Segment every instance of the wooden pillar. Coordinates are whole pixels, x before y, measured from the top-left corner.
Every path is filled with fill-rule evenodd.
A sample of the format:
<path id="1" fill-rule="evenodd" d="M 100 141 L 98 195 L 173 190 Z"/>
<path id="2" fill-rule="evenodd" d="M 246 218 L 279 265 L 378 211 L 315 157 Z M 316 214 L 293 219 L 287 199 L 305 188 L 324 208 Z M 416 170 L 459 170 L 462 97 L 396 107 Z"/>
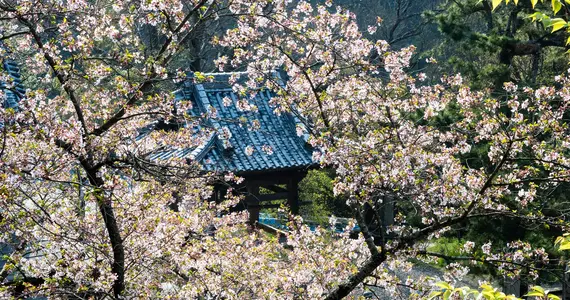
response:
<path id="1" fill-rule="evenodd" d="M 504 293 L 507 295 L 513 295 L 517 297 L 521 297 L 521 283 L 520 278 L 516 277 L 515 278 L 505 277 L 504 282 Z"/>
<path id="2" fill-rule="evenodd" d="M 564 267 L 564 271 L 562 271 L 562 300 L 569 300 L 570 298 L 570 269 L 570 265 L 566 264 L 566 267 Z"/>
<path id="3" fill-rule="evenodd" d="M 287 202 L 292 214 L 297 215 L 299 214 L 299 200 L 298 185 L 300 181 L 300 176 L 292 176 L 289 180 L 287 184 L 288 195 Z"/>
<path id="4" fill-rule="evenodd" d="M 383 197 L 381 213 L 382 221 L 382 226 L 385 234 L 386 232 L 387 234 L 387 229 L 394 224 L 395 210 L 395 203 L 394 196 L 390 193 Z"/>
<path id="5" fill-rule="evenodd" d="M 211 200 L 216 202 L 218 204 L 224 201 L 226 196 L 228 187 L 226 185 L 220 184 L 216 184 L 214 187 L 212 195 Z"/>
<path id="6" fill-rule="evenodd" d="M 246 183 L 247 192 L 246 201 L 247 207 L 249 214 L 249 219 L 248 223 L 253 226 L 259 219 L 260 212 L 259 191 L 259 185 L 254 183 Z"/>
<path id="7" fill-rule="evenodd" d="M 78 188 L 78 194 L 77 211 L 77 215 L 82 218 L 86 217 L 85 216 L 85 195 L 84 186 L 88 186 L 89 182 L 87 178 L 81 177 L 79 170 L 78 173 L 78 178 L 80 178 Z"/>
<path id="8" fill-rule="evenodd" d="M 229 187 L 225 186 L 221 188 L 219 192 L 218 199 L 219 202 L 217 203 L 220 203 L 226 199 L 228 188 Z"/>

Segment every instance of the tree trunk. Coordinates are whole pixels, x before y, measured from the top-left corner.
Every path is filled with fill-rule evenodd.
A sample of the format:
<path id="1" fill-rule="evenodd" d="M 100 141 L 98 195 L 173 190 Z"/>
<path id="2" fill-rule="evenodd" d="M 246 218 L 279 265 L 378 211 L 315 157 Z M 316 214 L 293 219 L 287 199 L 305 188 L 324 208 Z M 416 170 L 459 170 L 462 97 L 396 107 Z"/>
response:
<path id="1" fill-rule="evenodd" d="M 332 292 L 324 299 L 329 300 L 334 300 L 341 299 L 345 297 L 359 284 L 368 276 L 372 274 L 376 268 L 380 266 L 386 259 L 385 251 L 381 251 L 380 253 L 371 256 L 359 270 L 357 273 L 349 277 L 345 282 L 341 284 Z"/>
<path id="2" fill-rule="evenodd" d="M 530 78 L 531 83 L 535 84 L 538 76 L 540 63 L 540 50 L 533 54 L 532 63 L 531 80 Z"/>
<path id="3" fill-rule="evenodd" d="M 110 205 L 110 201 L 106 201 L 104 197 L 99 198 L 98 203 L 101 215 L 102 214 L 113 251 L 113 258 L 112 271 L 117 277 L 113 285 L 113 293 L 116 298 L 118 298 L 125 288 L 125 259 L 124 248 L 118 225 L 114 213 L 112 206 Z"/>
<path id="4" fill-rule="evenodd" d="M 90 182 L 97 190 L 95 194 L 100 212 L 103 218 L 109 239 L 112 247 L 113 255 L 112 271 L 117 277 L 113 285 L 113 293 L 116 299 L 121 295 L 125 288 L 125 254 L 124 247 L 118 224 L 111 203 L 111 199 L 109 199 L 104 195 L 104 191 L 100 189 L 104 184 L 103 180 L 96 175 L 96 171 L 91 170 L 88 174 Z"/>

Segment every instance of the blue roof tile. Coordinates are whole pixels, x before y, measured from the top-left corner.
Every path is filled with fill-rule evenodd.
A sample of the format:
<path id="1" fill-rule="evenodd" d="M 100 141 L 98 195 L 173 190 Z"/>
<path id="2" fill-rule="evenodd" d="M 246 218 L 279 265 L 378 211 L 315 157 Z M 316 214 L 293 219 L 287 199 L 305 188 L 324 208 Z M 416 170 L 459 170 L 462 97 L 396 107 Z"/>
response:
<path id="1" fill-rule="evenodd" d="M 230 171 L 238 173 L 297 168 L 306 168 L 314 165 L 312 158 L 312 150 L 308 145 L 305 137 L 298 137 L 296 133 L 296 127 L 300 122 L 298 118 L 286 113 L 278 115 L 274 113 L 274 107 L 269 103 L 274 94 L 269 90 L 259 90 L 254 97 L 247 96 L 248 104 L 257 106 L 257 111 L 247 111 L 239 110 L 236 104 L 240 97 L 233 91 L 231 85 L 227 82 L 232 73 L 204 74 L 214 77 L 214 82 L 194 83 L 191 77 L 181 84 L 181 88 L 174 93 L 177 101 L 192 101 L 192 109 L 188 112 L 193 116 L 204 118 L 204 125 L 215 129 L 215 133 L 211 135 L 201 146 L 182 149 L 164 149 L 155 151 L 149 158 L 159 160 L 165 160 L 173 157 L 186 158 L 199 162 L 206 171 Z M 151 125 L 141 131 L 141 139 L 155 127 Z M 232 100 L 232 104 L 227 106 L 223 104 L 225 96 Z M 246 150 L 248 146 L 254 149 L 252 155 L 247 155 Z M 263 151 L 263 147 L 270 147 L 273 153 L 267 153 Z M 209 117 L 208 113 L 215 110 L 217 117 Z M 254 122 L 259 122 L 259 128 L 252 130 Z M 224 130 L 229 130 L 230 135 L 228 140 Z M 245 73 L 240 77 L 248 77 Z"/>
<path id="2" fill-rule="evenodd" d="M 202 111 L 198 112 L 193 110 L 192 114 L 199 115 L 203 114 L 209 109 L 216 109 L 217 117 L 206 120 L 219 131 L 215 139 L 220 139 L 222 128 L 227 128 L 231 134 L 229 141 L 229 147 L 223 147 L 219 141 L 206 149 L 200 160 L 205 170 L 214 171 L 248 172 L 296 168 L 305 168 L 315 164 L 312 160 L 312 150 L 308 145 L 303 137 L 298 137 L 296 133 L 296 126 L 299 120 L 288 113 L 276 114 L 269 100 L 276 95 L 268 90 L 260 90 L 253 96 L 241 97 L 233 91 L 228 81 L 231 73 L 207 74 L 214 77 L 213 82 L 196 83 L 192 85 L 192 79 L 187 80 L 183 85 L 184 100 L 194 102 L 192 103 Z M 250 105 L 255 105 L 257 110 L 244 111 L 238 109 L 237 103 L 239 99 L 247 100 Z M 231 99 L 232 105 L 224 106 L 224 96 Z M 248 146 L 254 149 L 252 155 L 247 155 L 246 150 Z M 255 131 L 251 128 L 255 122 L 259 122 L 259 127 Z M 263 151 L 264 147 L 269 147 L 273 153 L 267 153 Z M 245 73 L 240 77 L 248 77 Z"/>
<path id="3" fill-rule="evenodd" d="M 22 83 L 20 75 L 18 66 L 12 61 L 6 59 L 2 61 L 1 69 L 1 73 L 6 74 L 6 73 L 10 76 L 9 80 L 5 81 L 0 81 L 0 89 L 4 95 L 3 99 L 1 99 L 3 108 L 17 108 L 20 101 L 24 96 L 25 92 Z"/>

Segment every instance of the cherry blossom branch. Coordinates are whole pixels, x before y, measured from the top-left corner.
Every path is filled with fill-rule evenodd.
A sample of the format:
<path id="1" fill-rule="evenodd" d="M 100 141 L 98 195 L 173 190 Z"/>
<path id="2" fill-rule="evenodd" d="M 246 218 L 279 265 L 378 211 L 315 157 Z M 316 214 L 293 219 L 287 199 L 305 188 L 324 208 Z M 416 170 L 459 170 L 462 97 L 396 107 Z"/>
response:
<path id="1" fill-rule="evenodd" d="M 0 272 L 0 282 L 4 282 L 5 279 L 10 275 L 10 271 L 9 267 L 12 262 L 14 262 L 14 257 L 17 253 L 18 251 L 22 251 L 26 247 L 26 243 L 22 242 L 15 248 L 13 253 L 7 258 L 2 258 L 6 261 Z"/>
<path id="2" fill-rule="evenodd" d="M 482 197 L 487 190 L 487 189 L 491 187 L 494 179 L 504 164 L 505 164 L 509 157 L 513 142 L 511 139 L 508 144 L 505 152 L 501 160 L 496 166 L 492 173 L 487 177 L 487 179 L 482 187 L 477 194 L 481 195 Z M 467 208 L 460 218 L 466 218 L 469 213 L 474 209 L 477 202 L 476 201 L 472 201 Z"/>
<path id="3" fill-rule="evenodd" d="M 420 291 L 415 286 L 408 284 L 403 283 L 400 281 L 391 280 L 387 280 L 382 278 L 380 278 L 374 274 L 373 274 L 369 277 L 371 277 L 375 279 L 375 283 L 374 284 L 365 282 L 363 284 L 364 286 L 368 286 L 380 288 L 384 289 L 384 287 L 380 286 L 379 287 L 376 283 L 378 280 L 386 282 L 394 285 L 399 287 L 403 287 L 411 290 Z M 378 298 L 376 299 L 382 299 L 375 295 L 377 294 L 374 295 Z M 374 290 L 370 289 L 371 293 Z M 399 298 L 402 298 L 401 294 Z"/>
<path id="4" fill-rule="evenodd" d="M 359 270 L 359 271 L 337 287 L 337 288 L 325 298 L 329 300 L 334 299 L 340 299 L 346 296 L 379 266 L 388 258 L 384 249 L 380 253 L 372 255 Z M 407 237 L 403 237 L 399 239 L 400 243 L 394 248 L 390 250 L 391 253 L 403 249 L 412 245 L 418 240 L 446 227 L 462 222 L 467 219 L 473 217 L 469 215 L 476 207 L 477 201 L 472 201 L 462 214 L 458 217 L 449 219 L 440 223 L 438 222 L 431 226 L 426 227 Z M 479 195 L 483 195 L 492 185 L 493 180 L 497 175 L 510 155 L 511 147 L 513 142 L 510 141 L 505 152 L 502 157 L 501 161 L 496 165 L 493 171 L 487 178 L 484 184 L 478 192 Z"/>
<path id="5" fill-rule="evenodd" d="M 539 158 L 525 157 L 521 157 L 523 158 L 513 158 L 508 160 L 511 161 L 515 162 L 520 161 L 535 161 L 547 164 L 552 164 L 552 165 L 566 169 L 570 169 L 570 166 L 565 164 L 560 163 L 552 160 L 548 160 Z"/>
<path id="6" fill-rule="evenodd" d="M 126 112 L 126 108 L 134 104 L 140 96 L 135 92 L 123 106 L 111 117 L 100 126 L 94 129 L 91 133 L 92 135 L 99 136 L 106 132 L 114 125 L 121 120 L 121 119 Z M 178 34 L 184 27 L 194 14 L 196 14 L 209 0 L 201 0 L 186 16 L 175 29 L 172 34 L 165 42 L 154 59 L 158 62 L 173 41 L 173 35 Z M 136 91 L 140 92 L 151 86 L 153 81 L 157 74 L 153 71 L 149 78 L 148 78 L 137 87 Z M 162 60 L 161 65 L 165 66 L 173 56 L 170 55 Z"/>
<path id="7" fill-rule="evenodd" d="M 540 271 L 544 271 L 549 269 L 535 267 L 531 264 L 520 263 L 511 260 L 499 259 L 492 259 L 486 258 L 488 259 L 477 258 L 473 256 L 456 256 L 446 255 L 442 253 L 432 252 L 424 250 L 421 250 L 416 252 L 417 255 L 423 255 L 436 257 L 451 261 L 474 261 L 483 263 L 493 267 L 495 267 L 499 264 L 508 264 L 519 267 L 527 268 L 533 270 Z M 553 272 L 548 272 L 553 275 L 560 278 L 560 276 Z"/>
<path id="8" fill-rule="evenodd" d="M 205 5 L 208 0 L 200 0 L 189 12 L 185 17 L 172 32 L 171 36 L 167 38 L 167 39 L 159 51 L 158 55 L 156 56 L 157 60 L 163 55 L 173 41 L 173 36 L 179 33 L 182 29 L 195 14 L 200 9 Z"/>
<path id="9" fill-rule="evenodd" d="M 277 45 L 273 45 L 283 54 L 289 59 L 291 63 L 295 64 L 301 71 L 303 75 L 309 84 L 312 92 L 318 105 L 321 118 L 326 128 L 330 130 L 330 124 L 328 119 L 324 111 L 323 104 L 320 98 L 319 93 L 325 90 L 321 87 L 315 86 L 310 76 L 307 72 L 304 66 L 302 66 L 286 51 L 281 47 Z"/>
<path id="10" fill-rule="evenodd" d="M 458 218 L 451 219 L 446 222 L 427 227 L 412 235 L 404 239 L 400 239 L 400 241 L 404 241 L 388 251 L 382 251 L 378 256 L 373 256 L 366 261 L 363 267 L 360 267 L 358 272 L 354 275 L 350 277 L 348 281 L 340 285 L 331 293 L 325 299 L 341 299 L 346 296 L 361 282 L 367 277 L 371 275 L 375 270 L 379 266 L 387 259 L 387 252 L 394 253 L 412 245 L 423 238 L 436 231 L 455 224 L 465 221 L 466 219 L 482 217 L 487 217 L 496 214 L 494 213 L 489 213 L 487 214 L 476 214 L 458 217 Z"/>
<path id="11" fill-rule="evenodd" d="M 538 178 L 529 178 L 510 182 L 502 183 L 494 183 L 491 185 L 496 186 L 512 186 L 520 184 L 538 182 L 568 182 L 570 177 L 570 175 L 565 175 L 563 176 L 546 177 Z"/>
<path id="12" fill-rule="evenodd" d="M 75 94 L 74 90 L 69 82 L 67 77 L 59 70 L 59 66 L 55 60 L 45 49 L 44 44 L 35 27 L 30 21 L 21 16 L 18 16 L 18 20 L 29 29 L 29 32 L 32 36 L 35 42 L 39 49 L 43 52 L 43 56 L 54 73 L 67 94 L 73 106 L 78 119 L 81 124 L 83 131 L 82 136 L 85 137 L 88 132 L 88 127 L 84 117 L 82 109 L 80 103 Z"/>
<path id="13" fill-rule="evenodd" d="M 0 152 L 0 160 L 3 156 L 5 151 L 7 139 L 7 131 L 6 120 L 4 119 L 3 123 L 4 123 L 0 129 L 2 130 L 2 146 Z"/>
<path id="14" fill-rule="evenodd" d="M 357 273 L 349 277 L 350 278 L 336 287 L 325 299 L 330 300 L 342 299 L 348 295 L 356 286 L 362 282 L 380 266 L 387 258 L 387 252 L 383 249 L 379 254 L 373 255 L 359 268 Z M 451 225 L 459 223 L 469 218 L 480 217 L 488 217 L 494 213 L 487 214 L 467 215 L 447 220 L 448 221 L 427 227 L 405 238 L 400 238 L 396 247 L 389 250 L 390 253 L 394 253 L 412 245 L 417 241 L 418 241 L 432 233 Z"/>
<path id="15" fill-rule="evenodd" d="M 10 34 L 6 35 L 2 34 L 0 37 L 0 40 L 6 40 L 17 36 L 30 34 L 30 31 L 20 31 Z"/>
<path id="16" fill-rule="evenodd" d="M 507 148 L 500 162 L 498 163 L 493 171 L 488 177 L 483 186 L 479 191 L 478 193 L 479 195 L 483 195 L 486 191 L 486 190 L 492 186 L 492 183 L 498 173 L 509 158 L 510 153 L 512 148 L 513 141 L 510 141 L 507 146 Z"/>
<path id="17" fill-rule="evenodd" d="M 379 251 L 377 247 L 374 243 L 374 240 L 372 236 L 369 231 L 369 229 L 362 215 L 361 211 L 361 207 L 355 203 L 351 205 L 352 207 L 355 218 L 363 236 L 366 244 L 372 256 L 377 255 L 379 255 Z M 384 241 L 382 238 L 382 245 L 384 245 Z M 381 249 L 380 251 L 385 251 L 385 249 Z"/>
<path id="18" fill-rule="evenodd" d="M 349 295 L 352 290 L 362 282 L 380 266 L 387 258 L 386 251 L 380 251 L 380 253 L 373 255 L 365 261 L 363 265 L 358 268 L 358 272 L 351 276 L 345 281 L 337 286 L 334 290 L 325 297 L 326 300 L 340 300 Z"/>

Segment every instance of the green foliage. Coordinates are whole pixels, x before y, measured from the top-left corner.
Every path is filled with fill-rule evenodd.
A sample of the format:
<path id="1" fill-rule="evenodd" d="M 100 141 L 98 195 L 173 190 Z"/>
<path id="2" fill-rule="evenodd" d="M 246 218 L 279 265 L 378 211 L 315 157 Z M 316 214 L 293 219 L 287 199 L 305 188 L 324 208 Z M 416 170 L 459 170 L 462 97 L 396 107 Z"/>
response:
<path id="1" fill-rule="evenodd" d="M 504 82 L 513 82 L 528 86 L 537 86 L 541 84 L 552 84 L 552 69 L 559 70 L 567 64 L 567 57 L 563 54 L 566 49 L 566 36 L 560 29 L 568 26 L 562 18 L 547 17 L 548 13 L 552 14 L 551 8 L 543 4 L 537 5 L 535 10 L 525 3 L 518 5 L 502 5 L 493 10 L 491 4 L 496 5 L 501 1 L 477 0 L 468 0 L 452 1 L 444 1 L 437 12 L 426 13 L 425 17 L 437 24 L 445 39 L 436 47 L 423 54 L 434 57 L 440 62 L 438 73 L 443 74 L 461 73 L 473 89 L 493 88 L 498 91 Z M 542 23 L 533 22 L 539 17 Z M 534 18 L 527 17 L 534 12 Z"/>
<path id="2" fill-rule="evenodd" d="M 460 299 L 476 299 L 499 300 L 509 300 L 522 299 L 511 295 L 507 295 L 497 289 L 487 284 L 482 284 L 479 290 L 466 287 L 455 288 L 446 282 L 439 282 L 434 284 L 441 289 L 434 291 L 430 294 L 428 299 L 458 299 L 455 297 L 460 297 Z M 543 288 L 539 286 L 532 286 L 525 297 L 538 297 L 535 299 L 554 300 L 561 300 L 558 296 L 551 294 Z M 570 250 L 570 233 L 566 233 L 556 239 L 555 244 L 559 246 L 559 250 L 562 251 Z M 454 248 L 456 248 L 456 244 L 452 239 L 450 243 L 437 243 L 434 248 L 438 248 L 435 250 L 444 251 L 449 250 L 447 244 L 451 244 L 452 253 Z M 441 245 L 447 245 L 444 247 L 441 247 Z M 442 239 L 440 240 L 444 241 L 447 239 Z"/>
<path id="3" fill-rule="evenodd" d="M 309 171 L 306 177 L 301 181 L 299 186 L 300 192 L 300 199 L 303 201 L 309 201 L 313 204 L 301 207 L 301 214 L 307 218 L 321 224 L 328 224 L 328 218 L 332 215 L 339 217 L 350 217 L 350 213 L 346 205 L 346 200 L 339 197 L 335 197 L 333 191 L 333 179 L 334 175 L 333 171 L 324 169 L 326 170 L 313 170 Z"/>
<path id="4" fill-rule="evenodd" d="M 460 256 L 465 240 L 460 239 L 451 237 L 443 237 L 433 241 L 433 243 L 426 249 L 430 252 L 438 253 L 446 256 L 453 257 Z M 437 264 L 441 267 L 445 267 L 448 263 L 442 258 L 438 258 Z"/>
<path id="5" fill-rule="evenodd" d="M 435 284 L 440 290 L 433 291 L 429 296 L 428 300 L 437 299 L 441 299 L 445 300 L 450 299 L 475 299 L 498 300 L 520 300 L 522 299 L 512 295 L 508 295 L 496 288 L 488 284 L 482 284 L 479 289 L 474 289 L 466 286 L 462 287 L 454 287 L 448 283 L 444 282 L 439 282 Z M 533 286 L 525 296 L 526 297 L 538 297 L 534 299 L 553 300 L 560 300 L 561 298 L 555 295 L 550 294 L 540 286 Z"/>
<path id="6" fill-rule="evenodd" d="M 566 233 L 562 236 L 560 236 L 556 239 L 555 244 L 559 246 L 559 250 L 561 251 L 566 250 L 570 250 L 570 233 Z"/>
<path id="7" fill-rule="evenodd" d="M 442 290 L 432 292 L 428 299 L 441 299 L 445 300 L 450 299 L 475 299 L 498 300 L 514 300 L 521 299 L 512 295 L 508 295 L 491 286 L 492 285 L 484 284 L 480 285 L 480 290 L 470 288 L 466 286 L 456 288 L 445 282 L 440 282 L 435 285 Z"/>
<path id="8" fill-rule="evenodd" d="M 435 57 L 439 63 L 434 69 L 433 76 L 460 73 L 473 90 L 493 89 L 497 98 L 504 97 L 502 90 L 503 83 L 511 81 L 521 86 L 537 87 L 544 84 L 552 85 L 554 77 L 562 73 L 567 69 L 568 55 L 565 56 L 567 35 L 563 29 L 567 26 L 556 14 L 559 5 L 559 1 L 551 5 L 542 1 L 531 7 L 530 3 L 521 1 L 518 6 L 505 1 L 508 5 L 498 5 L 501 1 L 481 0 L 452 0 L 442 2 L 441 11 L 426 13 L 425 17 L 435 22 L 445 37 L 441 44 L 424 54 L 427 57 Z M 459 256 L 463 240 L 468 240 L 480 245 L 490 241 L 494 245 L 504 245 L 509 242 L 520 240 L 528 242 L 535 248 L 544 247 L 551 258 L 556 258 L 561 254 L 553 247 L 552 240 L 561 233 L 561 228 L 554 226 L 534 226 L 524 219 L 506 217 L 501 219 L 485 218 L 471 220 L 461 229 L 448 233 L 447 237 L 439 239 L 428 250 L 451 256 Z M 561 218 L 567 201 L 568 189 L 567 184 L 561 184 L 555 188 L 543 191 L 539 201 L 530 204 L 523 213 L 537 212 L 542 215 L 552 218 Z M 489 146 L 484 143 L 473 143 L 470 152 L 461 157 L 466 166 L 478 168 L 490 165 L 488 159 Z M 431 126 L 443 128 L 457 122 L 454 110 L 446 111 L 446 116 Z M 472 266 L 472 272 L 495 273 L 490 267 L 483 265 Z M 514 196 L 496 199 L 508 207 L 514 207 Z M 549 280 L 547 272 L 540 274 L 542 280 Z M 443 266 L 446 262 L 439 258 L 438 265 Z"/>
<path id="9" fill-rule="evenodd" d="M 560 300 L 560 297 L 556 296 L 557 295 L 552 295 L 545 291 L 542 287 L 538 286 L 533 286 L 529 292 L 524 296 L 529 297 L 537 297 L 540 299 L 556 300 Z"/>

